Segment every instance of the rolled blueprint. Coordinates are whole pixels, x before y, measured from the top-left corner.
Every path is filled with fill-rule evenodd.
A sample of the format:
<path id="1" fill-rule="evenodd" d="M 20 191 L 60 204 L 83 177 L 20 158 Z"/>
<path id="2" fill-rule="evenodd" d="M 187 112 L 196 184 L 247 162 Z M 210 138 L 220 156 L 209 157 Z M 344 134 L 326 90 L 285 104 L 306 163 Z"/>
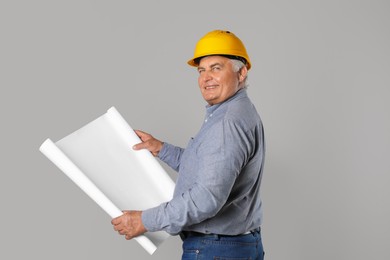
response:
<path id="1" fill-rule="evenodd" d="M 122 211 L 127 209 L 142 210 L 156 206 L 172 198 L 174 187 L 174 183 L 152 154 L 146 150 L 134 151 L 131 146 L 141 141 L 117 110 L 113 106 L 105 114 L 76 131 L 55 143 L 48 139 L 40 146 L 40 151 L 62 171 L 93 200 L 112 218 L 122 215 Z M 134 239 L 149 253 L 153 254 L 157 248 L 169 235 L 164 232 L 148 232 Z"/>

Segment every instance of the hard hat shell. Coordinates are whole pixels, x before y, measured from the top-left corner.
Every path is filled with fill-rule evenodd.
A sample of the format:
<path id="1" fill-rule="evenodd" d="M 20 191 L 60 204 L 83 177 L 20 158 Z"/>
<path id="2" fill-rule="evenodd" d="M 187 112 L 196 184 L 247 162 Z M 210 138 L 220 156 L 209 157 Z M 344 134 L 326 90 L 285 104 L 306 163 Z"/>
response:
<path id="1" fill-rule="evenodd" d="M 239 57 L 245 59 L 246 63 L 246 66 L 248 70 L 251 68 L 251 63 L 245 47 L 241 40 L 235 35 L 229 31 L 219 30 L 215 30 L 208 33 L 201 38 L 197 43 L 195 48 L 194 55 L 187 63 L 192 66 L 198 67 L 198 59 L 205 56 L 215 55 L 228 56 Z"/>

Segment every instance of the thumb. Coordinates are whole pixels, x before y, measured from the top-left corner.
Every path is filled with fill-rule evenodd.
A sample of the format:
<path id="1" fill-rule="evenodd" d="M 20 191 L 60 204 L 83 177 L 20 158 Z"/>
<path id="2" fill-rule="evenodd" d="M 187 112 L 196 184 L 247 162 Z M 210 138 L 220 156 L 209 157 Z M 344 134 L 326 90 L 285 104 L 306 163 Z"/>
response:
<path id="1" fill-rule="evenodd" d="M 145 149 L 147 148 L 147 144 L 143 142 L 141 143 L 136 144 L 132 147 L 134 150 L 138 150 Z"/>

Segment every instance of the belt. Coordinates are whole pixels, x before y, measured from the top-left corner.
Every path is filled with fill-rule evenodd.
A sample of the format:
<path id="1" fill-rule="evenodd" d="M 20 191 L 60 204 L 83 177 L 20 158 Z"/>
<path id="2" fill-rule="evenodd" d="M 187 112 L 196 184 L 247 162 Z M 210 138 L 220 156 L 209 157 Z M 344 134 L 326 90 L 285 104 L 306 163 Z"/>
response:
<path id="1" fill-rule="evenodd" d="M 240 236 L 256 233 L 260 233 L 261 229 L 259 226 L 258 228 L 251 230 L 241 234 L 235 235 L 225 235 L 210 233 L 207 234 L 199 232 L 193 231 L 182 231 L 180 234 L 180 236 L 183 240 L 189 237 L 199 237 L 214 236 L 225 237 Z"/>

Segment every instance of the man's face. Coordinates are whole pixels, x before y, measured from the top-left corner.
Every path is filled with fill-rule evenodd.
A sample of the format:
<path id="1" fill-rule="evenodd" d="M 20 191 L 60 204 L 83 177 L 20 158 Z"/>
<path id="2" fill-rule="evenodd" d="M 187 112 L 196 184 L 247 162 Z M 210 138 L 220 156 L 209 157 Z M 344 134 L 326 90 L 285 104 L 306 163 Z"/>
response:
<path id="1" fill-rule="evenodd" d="M 235 94 L 241 87 L 239 86 L 245 78 L 247 71 L 245 67 L 239 72 L 234 72 L 232 63 L 228 58 L 221 56 L 209 56 L 201 59 L 198 68 L 199 75 L 198 82 L 203 98 L 207 101 L 209 105 L 214 105 L 222 102 L 226 100 Z"/>

